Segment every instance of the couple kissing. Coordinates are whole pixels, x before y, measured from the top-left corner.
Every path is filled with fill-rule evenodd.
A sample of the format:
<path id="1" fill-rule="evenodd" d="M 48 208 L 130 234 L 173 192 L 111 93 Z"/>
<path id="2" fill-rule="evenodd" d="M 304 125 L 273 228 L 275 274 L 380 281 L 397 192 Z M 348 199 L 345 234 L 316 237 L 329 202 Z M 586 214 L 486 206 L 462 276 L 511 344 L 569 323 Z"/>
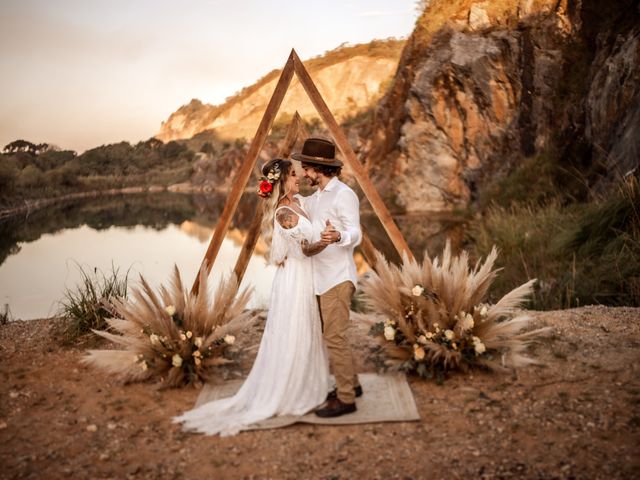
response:
<path id="1" fill-rule="evenodd" d="M 256 358 L 248 376 L 235 395 L 204 404 L 174 419 L 187 429 L 207 434 L 233 435 L 255 423 L 279 415 L 303 415 L 313 411 L 320 417 L 335 417 L 357 411 L 355 399 L 363 393 L 354 366 L 352 351 L 348 340 L 349 308 L 357 283 L 357 274 L 352 252 L 361 239 L 358 196 L 338 178 L 343 164 L 336 156 L 335 143 L 322 138 L 307 138 L 300 153 L 294 153 L 291 157 L 301 163 L 298 169 L 291 160 L 273 159 L 262 167 L 263 180 L 258 193 L 266 201 L 262 229 L 263 238 L 270 244 L 270 262 L 277 267 L 273 283 L 265 327 Z M 298 193 L 301 177 L 317 190 L 305 198 Z M 330 381 L 329 364 L 335 377 L 335 388 Z"/>

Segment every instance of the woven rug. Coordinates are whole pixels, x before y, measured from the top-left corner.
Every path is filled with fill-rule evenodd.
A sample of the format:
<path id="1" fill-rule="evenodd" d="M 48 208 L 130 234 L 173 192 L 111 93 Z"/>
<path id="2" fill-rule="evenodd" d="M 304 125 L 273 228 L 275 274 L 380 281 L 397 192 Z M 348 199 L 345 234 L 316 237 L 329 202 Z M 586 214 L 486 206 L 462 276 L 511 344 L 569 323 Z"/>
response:
<path id="1" fill-rule="evenodd" d="M 356 402 L 358 410 L 354 413 L 334 418 L 320 418 L 312 412 L 303 416 L 282 416 L 274 417 L 250 426 L 245 430 L 279 428 L 300 422 L 305 423 L 333 425 L 339 425 L 384 422 L 393 422 L 416 421 L 420 419 L 413 396 L 405 376 L 401 374 L 387 374 L 383 375 L 367 373 L 362 373 L 359 377 L 364 393 Z M 242 380 L 233 380 L 220 385 L 205 385 L 197 398 L 196 406 L 218 399 L 233 395 L 240 387 Z"/>

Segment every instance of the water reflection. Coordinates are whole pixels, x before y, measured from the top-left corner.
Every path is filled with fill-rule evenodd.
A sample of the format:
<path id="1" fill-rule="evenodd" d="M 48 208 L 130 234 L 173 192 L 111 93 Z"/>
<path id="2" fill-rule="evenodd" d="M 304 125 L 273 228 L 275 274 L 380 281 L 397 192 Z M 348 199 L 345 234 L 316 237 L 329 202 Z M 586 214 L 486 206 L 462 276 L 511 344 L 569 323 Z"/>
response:
<path id="1" fill-rule="evenodd" d="M 424 254 L 427 249 L 431 257 L 439 254 L 444 248 L 446 241 L 450 240 L 454 251 L 458 251 L 463 247 L 465 227 L 463 220 L 448 213 L 437 212 L 425 213 L 394 216 L 394 220 L 402 233 L 410 249 L 418 260 L 422 260 Z M 371 212 L 364 212 L 361 216 L 362 223 L 374 246 L 384 254 L 387 259 L 395 263 L 399 263 L 400 257 L 393 246 L 382 225 L 375 214 Z"/>
<path id="2" fill-rule="evenodd" d="M 221 196 L 200 196 L 169 194 L 156 194 L 115 197 L 61 205 L 37 211 L 25 218 L 15 218 L 0 224 L 0 307 L 4 312 L 4 305 L 8 304 L 13 318 L 39 318 L 56 314 L 58 301 L 63 298 L 65 287 L 73 288 L 81 278 L 77 263 L 89 272 L 97 268 L 108 273 L 112 265 L 124 272 L 130 269 L 130 284 L 137 282 L 138 274 L 142 274 L 155 286 L 169 278 L 174 263 L 178 265 L 186 285 L 191 285 L 204 255 L 216 221 L 224 205 L 225 198 Z M 256 196 L 249 195 L 242 199 L 230 231 L 222 246 L 211 276 L 213 284 L 232 270 L 242 244 L 242 231 L 246 230 L 256 207 Z M 255 285 L 256 291 L 250 306 L 263 308 L 266 304 L 274 271 L 259 253 L 265 251 L 262 245 L 250 261 L 243 284 Z"/>
<path id="3" fill-rule="evenodd" d="M 65 204 L 38 211 L 26 217 L 0 223 L 0 308 L 9 303 L 13 318 L 39 318 L 56 314 L 58 300 L 63 298 L 65 287 L 72 288 L 80 279 L 77 263 L 90 272 L 96 268 L 108 273 L 112 265 L 124 272 L 130 269 L 130 285 L 136 283 L 139 272 L 156 287 L 169 278 L 174 263 L 178 265 L 187 286 L 193 282 L 226 199 L 223 195 L 189 195 L 164 193 L 149 195 L 132 195 Z M 420 257 L 426 245 L 433 251 L 439 251 L 446 238 L 452 238 L 454 243 L 463 241 L 460 223 L 433 216 L 404 216 L 396 219 L 411 248 Z M 255 195 L 244 195 L 228 234 L 223 243 L 210 277 L 213 285 L 233 269 L 258 200 Z M 256 290 L 250 307 L 266 307 L 275 270 L 265 264 L 265 245 L 259 242 L 247 269 L 243 285 L 253 285 Z M 362 220 L 375 245 L 392 260 L 397 261 L 397 255 L 375 215 L 363 213 Z M 360 273 L 369 268 L 357 252 L 356 257 Z"/>

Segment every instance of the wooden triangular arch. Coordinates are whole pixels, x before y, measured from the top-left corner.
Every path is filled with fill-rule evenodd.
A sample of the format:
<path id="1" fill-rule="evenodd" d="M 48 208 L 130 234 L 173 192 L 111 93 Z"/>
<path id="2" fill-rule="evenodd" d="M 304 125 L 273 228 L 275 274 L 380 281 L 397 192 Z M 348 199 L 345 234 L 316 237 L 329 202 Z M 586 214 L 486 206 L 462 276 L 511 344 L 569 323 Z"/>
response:
<path id="1" fill-rule="evenodd" d="M 348 141 L 346 136 L 333 116 L 296 52 L 292 49 L 244 160 L 237 173 L 232 188 L 201 265 L 209 274 L 251 174 L 253 168 L 270 130 L 292 79 L 295 73 L 319 115 L 329 130 L 346 163 L 350 168 L 397 251 L 402 256 L 405 252 L 411 259 L 413 256 L 404 238 Z M 260 206 L 253 221 L 234 270 L 240 282 L 258 237 L 262 216 L 262 206 Z M 301 130 L 305 129 L 304 124 L 296 112 L 288 129 L 280 156 L 288 157 Z M 370 257 L 373 248 L 367 236 L 363 240 L 365 256 Z M 197 293 L 199 288 L 199 275 L 192 286 L 192 293 Z"/>

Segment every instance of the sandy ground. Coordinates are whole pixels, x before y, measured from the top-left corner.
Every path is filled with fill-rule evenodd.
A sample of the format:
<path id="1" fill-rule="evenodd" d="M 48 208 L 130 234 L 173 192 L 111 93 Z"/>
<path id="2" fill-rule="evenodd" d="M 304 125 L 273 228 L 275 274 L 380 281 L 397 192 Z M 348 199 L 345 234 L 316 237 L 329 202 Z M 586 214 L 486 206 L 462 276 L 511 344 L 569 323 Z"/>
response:
<path id="1" fill-rule="evenodd" d="M 106 374 L 78 363 L 85 347 L 61 348 L 53 336 L 53 320 L 14 322 L 0 327 L 0 478 L 147 479 L 240 478 L 397 479 L 442 478 L 587 479 L 640 478 L 640 309 L 589 307 L 571 310 L 533 313 L 537 325 L 552 326 L 552 333 L 531 350 L 546 365 L 529 367 L 512 374 L 471 373 L 454 375 L 441 386 L 411 377 L 410 383 L 423 421 L 418 422 L 356 425 L 337 427 L 298 425 L 277 430 L 245 432 L 230 438 L 209 437 L 182 432 L 169 418 L 193 406 L 199 391 L 194 388 L 161 391 L 151 384 L 124 385 Z M 354 325 L 352 335 L 360 371 L 375 371 L 368 357 L 374 341 L 362 326 Z M 243 344 L 256 344 L 263 326 L 259 321 L 248 331 Z M 253 355 L 247 352 L 236 375 L 247 374 Z"/>

